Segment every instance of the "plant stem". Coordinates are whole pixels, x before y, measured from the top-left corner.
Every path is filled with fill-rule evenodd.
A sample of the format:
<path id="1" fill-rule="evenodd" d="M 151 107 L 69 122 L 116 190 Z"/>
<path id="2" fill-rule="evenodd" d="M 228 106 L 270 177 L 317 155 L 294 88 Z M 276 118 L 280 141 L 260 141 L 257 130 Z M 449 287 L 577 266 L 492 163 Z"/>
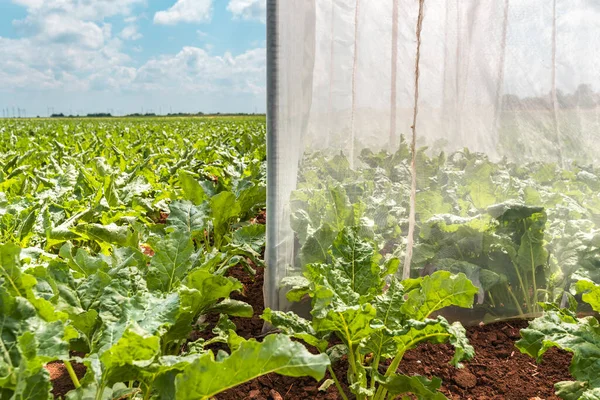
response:
<path id="1" fill-rule="evenodd" d="M 95 400 L 102 400 L 102 396 L 106 385 L 106 375 L 104 371 L 101 376 L 100 382 L 98 385 L 98 389 L 96 393 Z"/>
<path id="2" fill-rule="evenodd" d="M 378 371 L 379 364 L 380 360 L 380 356 L 378 353 L 373 360 L 372 365 L 371 385 L 371 390 L 374 390 L 375 386 L 375 377 Z"/>
<path id="3" fill-rule="evenodd" d="M 385 377 L 389 377 L 391 375 L 396 372 L 403 357 L 405 351 L 402 351 L 397 354 L 388 368 L 385 373 Z M 374 400 L 384 400 L 387 394 L 387 390 L 382 386 L 380 386 L 377 391 L 375 395 Z"/>
<path id="4" fill-rule="evenodd" d="M 488 296 L 490 300 L 493 307 L 496 308 L 496 304 L 492 295 L 491 291 L 488 291 Z"/>
<path id="5" fill-rule="evenodd" d="M 529 297 L 527 293 L 527 287 L 524 283 L 520 273 L 519 271 L 519 267 L 517 264 L 517 260 L 513 260 L 513 264 L 521 287 L 528 311 L 531 307 Z M 515 300 L 516 302 L 516 299 L 513 293 L 511 291 L 511 294 Z M 522 311 L 521 310 L 521 315 L 523 315 Z M 520 305 L 519 308 L 520 310 Z"/>
<path id="6" fill-rule="evenodd" d="M 331 366 L 330 364 L 328 367 L 328 369 L 333 380 L 343 400 L 348 400 L 348 399 L 334 371 Z"/>
<path id="7" fill-rule="evenodd" d="M 525 232 L 528 236 L 529 245 L 530 249 L 531 269 L 532 275 L 533 291 L 535 298 L 534 304 L 536 309 L 537 309 L 537 290 L 535 265 L 535 261 L 534 259 L 532 243 L 531 244 L 532 239 L 530 234 L 527 229 L 527 225 L 525 220 L 523 220 L 523 221 Z M 535 311 L 536 310 L 530 309 L 529 312 Z"/>
<path id="8" fill-rule="evenodd" d="M 147 388 L 144 395 L 143 400 L 149 400 L 152 392 L 151 388 L 152 386 L 152 381 L 150 384 L 146 383 L 143 384 L 147 387 L 145 388 Z M 154 382 L 154 377 L 153 380 Z"/>
<path id="9" fill-rule="evenodd" d="M 74 370 L 69 360 L 64 360 L 63 362 L 66 369 L 76 389 L 80 387 L 81 387 L 81 385 L 77 376 L 76 375 Z"/>
<path id="10" fill-rule="evenodd" d="M 102 398 L 103 393 L 104 389 L 104 384 L 101 384 L 99 387 L 95 397 L 95 400 L 101 400 Z"/>
<path id="11" fill-rule="evenodd" d="M 358 381 L 358 371 L 356 365 L 356 361 L 354 353 L 352 346 L 352 342 L 350 340 L 348 343 L 348 351 L 349 349 L 348 359 L 353 377 L 353 381 Z M 356 397 L 359 398 L 359 396 Z"/>
<path id="12" fill-rule="evenodd" d="M 520 317 L 521 316 L 524 316 L 523 310 L 522 309 L 518 301 L 518 300 L 512 291 L 509 284 L 507 283 L 506 285 L 508 293 L 510 294 L 519 312 Z"/>

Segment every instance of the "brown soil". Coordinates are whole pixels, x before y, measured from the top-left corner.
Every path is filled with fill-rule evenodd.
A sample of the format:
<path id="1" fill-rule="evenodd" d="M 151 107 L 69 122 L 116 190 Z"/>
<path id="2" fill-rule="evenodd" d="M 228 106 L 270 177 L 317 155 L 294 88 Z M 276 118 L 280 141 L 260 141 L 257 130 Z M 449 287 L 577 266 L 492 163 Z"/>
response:
<path id="1" fill-rule="evenodd" d="M 475 400 L 559 400 L 554 394 L 553 383 L 565 380 L 572 380 L 568 370 L 571 359 L 571 354 L 555 349 L 549 349 L 540 365 L 529 357 L 520 353 L 514 346 L 514 342 L 519 339 L 519 329 L 527 325 L 526 321 L 512 322 L 470 327 L 467 331 L 469 339 L 475 349 L 476 355 L 474 359 L 464 363 L 464 368 L 457 369 L 448 364 L 453 355 L 452 347 L 448 345 L 434 345 L 426 344 L 407 352 L 398 371 L 410 375 L 437 376 L 443 380 L 441 391 L 450 399 Z M 278 400 L 277 393 L 287 400 L 322 399 L 341 399 L 333 385 L 325 393 L 316 390 L 320 384 L 309 378 L 288 378 L 272 374 L 232 389 L 218 396 L 218 400 L 237 400 L 241 399 Z M 342 361 L 334 369 L 344 388 L 347 392 L 346 367 Z"/>
<path id="2" fill-rule="evenodd" d="M 64 365 L 61 361 L 55 361 L 47 364 L 45 367 L 49 372 L 53 387 L 52 394 L 57 398 L 63 396 L 70 391 L 74 389 L 73 383 Z M 77 375 L 78 379 L 82 379 L 86 371 L 86 367 L 82 364 L 72 362 L 73 369 Z"/>
<path id="3" fill-rule="evenodd" d="M 440 377 L 443 381 L 442 392 L 451 399 L 479 400 L 522 399 L 540 398 L 545 399 L 559 399 L 554 394 L 553 384 L 559 381 L 572 380 L 568 368 L 571 361 L 571 354 L 553 348 L 548 351 L 540 364 L 536 364 L 535 360 L 521 353 L 514 346 L 514 342 L 520 338 L 519 330 L 527 326 L 527 321 L 511 321 L 467 328 L 467 334 L 470 342 L 475 348 L 475 359 L 464 363 L 464 369 L 457 369 L 448 364 L 453 354 L 451 345 L 423 345 L 407 353 L 399 369 L 403 374 L 420 374 Z"/>
<path id="4" fill-rule="evenodd" d="M 410 375 L 437 376 L 443 380 L 441 391 L 450 399 L 479 400 L 555 400 L 559 399 L 554 393 L 554 383 L 572 379 L 568 369 L 572 357 L 569 353 L 552 348 L 546 353 L 542 362 L 537 365 L 534 359 L 522 354 L 513 345 L 520 338 L 519 330 L 527 326 L 527 321 L 513 321 L 467 327 L 467 335 L 477 354 L 474 359 L 464 363 L 464 368 L 458 369 L 448 364 L 454 353 L 451 345 L 436 345 L 426 344 L 407 352 L 398 371 Z M 216 398 L 220 400 L 238 400 L 245 399 L 270 400 L 341 399 L 334 385 L 325 392 L 318 391 L 319 383 L 310 378 L 291 378 L 270 374 L 220 394 Z M 258 267 L 255 281 L 248 276 L 239 275 L 243 270 L 233 270 L 232 274 L 244 283 L 244 295 L 238 298 L 250 303 L 255 308 L 255 315 L 251 320 L 237 319 L 236 323 L 244 337 L 261 337 L 263 322 L 258 318 L 264 307 L 262 292 L 263 271 Z M 343 361 L 333 367 L 345 390 L 348 395 L 346 376 L 347 364 Z"/>
<path id="5" fill-rule="evenodd" d="M 254 267 L 256 275 L 252 276 L 241 266 L 235 266 L 228 271 L 230 276 L 239 280 L 243 285 L 243 289 L 241 293 L 233 293 L 230 297 L 236 300 L 244 301 L 252 305 L 254 310 L 254 314 L 252 318 L 248 318 L 232 317 L 231 320 L 236 324 L 237 330 L 237 334 L 247 339 L 261 335 L 264 321 L 260 317 L 264 310 L 263 284 L 264 280 L 264 268 L 260 267 Z"/>
<path id="6" fill-rule="evenodd" d="M 252 223 L 263 224 L 263 225 L 266 224 L 266 210 L 261 210 L 255 218 L 251 221 Z"/>

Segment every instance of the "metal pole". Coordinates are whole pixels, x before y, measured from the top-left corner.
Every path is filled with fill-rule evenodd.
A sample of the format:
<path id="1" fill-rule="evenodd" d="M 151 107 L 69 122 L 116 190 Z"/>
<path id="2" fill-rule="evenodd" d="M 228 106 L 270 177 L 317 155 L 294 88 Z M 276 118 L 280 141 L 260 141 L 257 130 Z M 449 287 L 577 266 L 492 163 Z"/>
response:
<path id="1" fill-rule="evenodd" d="M 279 309 L 279 296 L 273 296 L 268 293 L 275 293 L 274 288 L 278 288 L 279 282 L 278 265 L 274 265 L 277 259 L 278 223 L 276 212 L 279 208 L 277 194 L 273 184 L 277 181 L 279 160 L 277 143 L 278 107 L 277 101 L 278 85 L 278 19 L 277 0 L 267 0 L 267 58 L 266 62 L 267 102 L 266 112 L 267 116 L 267 213 L 267 241 L 265 253 L 265 258 L 267 266 L 265 273 L 265 279 L 263 291 L 266 298 L 270 298 L 272 303 L 270 306 L 275 309 Z"/>

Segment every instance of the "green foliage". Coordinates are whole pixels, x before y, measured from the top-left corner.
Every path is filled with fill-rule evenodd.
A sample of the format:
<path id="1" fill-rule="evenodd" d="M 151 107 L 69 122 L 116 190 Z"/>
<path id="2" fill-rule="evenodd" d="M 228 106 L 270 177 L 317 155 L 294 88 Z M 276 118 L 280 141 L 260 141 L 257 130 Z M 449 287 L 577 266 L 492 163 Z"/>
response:
<path id="1" fill-rule="evenodd" d="M 553 346 L 573 353 L 570 371 L 576 381 L 559 382 L 555 384 L 557 397 L 567 400 L 583 399 L 592 400 L 600 399 L 600 325 L 596 317 L 577 318 L 575 311 L 571 309 L 561 309 L 548 303 L 544 306 L 545 311 L 542 317 L 537 318 L 529 323 L 529 327 L 521 330 L 522 339 L 515 344 L 522 353 L 530 355 L 540 361 L 546 351 Z M 583 301 L 587 303 L 596 311 L 600 310 L 600 286 L 588 281 L 579 281 L 575 286 L 578 293 L 583 293 Z"/>
<path id="2" fill-rule="evenodd" d="M 321 353 L 325 353 L 332 336 L 336 336 L 342 343 L 341 350 L 348 356 L 350 388 L 358 399 L 385 399 L 387 394 L 396 395 L 413 393 L 421 398 L 446 398 L 436 391 L 440 385 L 439 380 L 429 381 L 420 377 L 410 377 L 398 374 L 396 370 L 405 352 L 423 342 L 443 343 L 448 341 L 457 349 L 452 364 L 459 366 L 460 361 L 473 357 L 473 348 L 468 344 L 463 327 L 458 323 L 450 324 L 443 317 L 431 318 L 431 314 L 447 306 L 471 307 L 478 289 L 463 274 L 453 275 L 446 271 L 439 271 L 429 276 L 399 282 L 394 276 L 399 264 L 396 258 L 382 258 L 371 241 L 361 239 L 361 227 L 345 227 L 337 235 L 328 249 L 325 261 L 307 265 L 303 280 L 297 279 L 289 297 L 293 301 L 308 293 L 312 299 L 312 321 L 305 320 L 293 313 L 265 310 L 263 318 L 283 331 L 316 347 Z M 391 358 L 392 363 L 383 376 L 378 371 L 379 363 Z M 332 363 L 339 357 L 340 346 L 332 354 Z"/>
<path id="3" fill-rule="evenodd" d="M 240 282 L 225 275 L 229 266 L 260 264 L 266 229 L 250 221 L 265 205 L 265 164 L 264 123 L 261 119 L 128 120 L 10 121 L 0 123 L 0 397 L 10 399 L 51 399 L 51 384 L 45 364 L 55 361 L 83 363 L 88 369 L 82 380 L 72 377 L 75 389 L 67 394 L 66 399 L 169 398 L 208 398 L 221 391 L 265 373 L 275 372 L 292 376 L 308 375 L 321 380 L 329 361 L 325 355 L 315 356 L 283 334 L 269 337 L 262 343 L 240 339 L 227 315 L 249 317 L 254 314 L 251 305 L 230 298 L 230 294 L 243 289 Z M 191 331 L 205 329 L 202 322 L 206 314 L 221 314 L 212 340 L 189 342 Z M 230 352 L 214 353 L 206 347 L 218 342 L 228 345 Z M 81 357 L 70 355 L 76 350 Z"/>
<path id="4" fill-rule="evenodd" d="M 556 164 L 537 162 L 516 164 L 503 160 L 491 162 L 486 155 L 463 150 L 447 155 L 443 152 L 433 156 L 425 147 L 417 151 L 416 223 L 411 271 L 412 278 L 439 270 L 465 274 L 479 289 L 477 304 L 492 319 L 540 312 L 538 302 L 559 300 L 568 290 L 573 280 L 581 277 L 600 281 L 600 218 L 597 167 L 573 165 L 561 170 Z M 301 265 L 324 262 L 327 250 L 339 232 L 348 226 L 359 226 L 361 237 L 373 240 L 381 254 L 391 254 L 403 260 L 406 249 L 410 203 L 410 151 L 403 141 L 396 153 L 363 149 L 353 171 L 343 153 L 330 157 L 322 153 L 308 153 L 301 165 L 298 185 L 291 198 L 291 223 L 299 243 L 297 263 Z"/>
<path id="5" fill-rule="evenodd" d="M 264 374 L 275 372 L 283 375 L 296 377 L 301 376 L 311 376 L 318 380 L 322 379 L 329 364 L 329 359 L 325 354 L 313 355 L 303 346 L 284 335 L 270 335 L 261 343 L 252 340 L 243 342 L 229 356 L 217 361 L 212 352 L 202 355 L 184 368 L 182 374 L 177 377 L 175 383 L 177 400 L 194 400 L 209 399 L 218 393 Z"/>

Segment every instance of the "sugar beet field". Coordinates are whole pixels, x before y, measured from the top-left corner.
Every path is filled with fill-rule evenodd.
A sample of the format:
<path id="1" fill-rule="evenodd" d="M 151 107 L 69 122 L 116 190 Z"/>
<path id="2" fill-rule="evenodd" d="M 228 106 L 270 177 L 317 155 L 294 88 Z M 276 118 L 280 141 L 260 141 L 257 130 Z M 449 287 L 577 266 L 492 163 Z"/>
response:
<path id="1" fill-rule="evenodd" d="M 600 399 L 600 329 L 596 318 L 582 314 L 600 310 L 600 287 L 592 283 L 597 273 L 599 181 L 595 170 L 576 167 L 558 171 L 554 165 L 531 164 L 518 168 L 465 151 L 456 156 L 418 154 L 421 164 L 427 167 L 423 181 L 443 185 L 443 178 L 461 176 L 450 196 L 439 186 L 425 188 L 417 196 L 416 268 L 411 279 L 400 281 L 402 247 L 389 247 L 406 236 L 407 209 L 388 200 L 404 198 L 409 149 L 405 144 L 394 154 L 362 152 L 360 167 L 351 172 L 340 154 L 332 161 L 322 154 L 308 155 L 292 203 L 292 221 L 304 276 L 287 279 L 290 301 L 311 301 L 312 319 L 265 308 L 262 296 L 266 208 L 266 130 L 264 117 L 4 120 L 0 122 L 0 399 L 223 399 L 375 399 Z M 482 316 L 520 313 L 521 319 L 465 327 L 438 314 L 444 307 L 471 308 L 475 305 Z M 562 227 L 558 221 L 561 211 L 577 222 Z M 571 250 L 562 260 L 553 255 L 556 247 Z M 472 247 L 474 236 L 483 237 L 483 248 Z M 384 178 L 369 184 L 375 169 Z M 264 320 L 276 329 L 263 333 Z M 524 318 L 539 317 L 528 325 Z"/>

